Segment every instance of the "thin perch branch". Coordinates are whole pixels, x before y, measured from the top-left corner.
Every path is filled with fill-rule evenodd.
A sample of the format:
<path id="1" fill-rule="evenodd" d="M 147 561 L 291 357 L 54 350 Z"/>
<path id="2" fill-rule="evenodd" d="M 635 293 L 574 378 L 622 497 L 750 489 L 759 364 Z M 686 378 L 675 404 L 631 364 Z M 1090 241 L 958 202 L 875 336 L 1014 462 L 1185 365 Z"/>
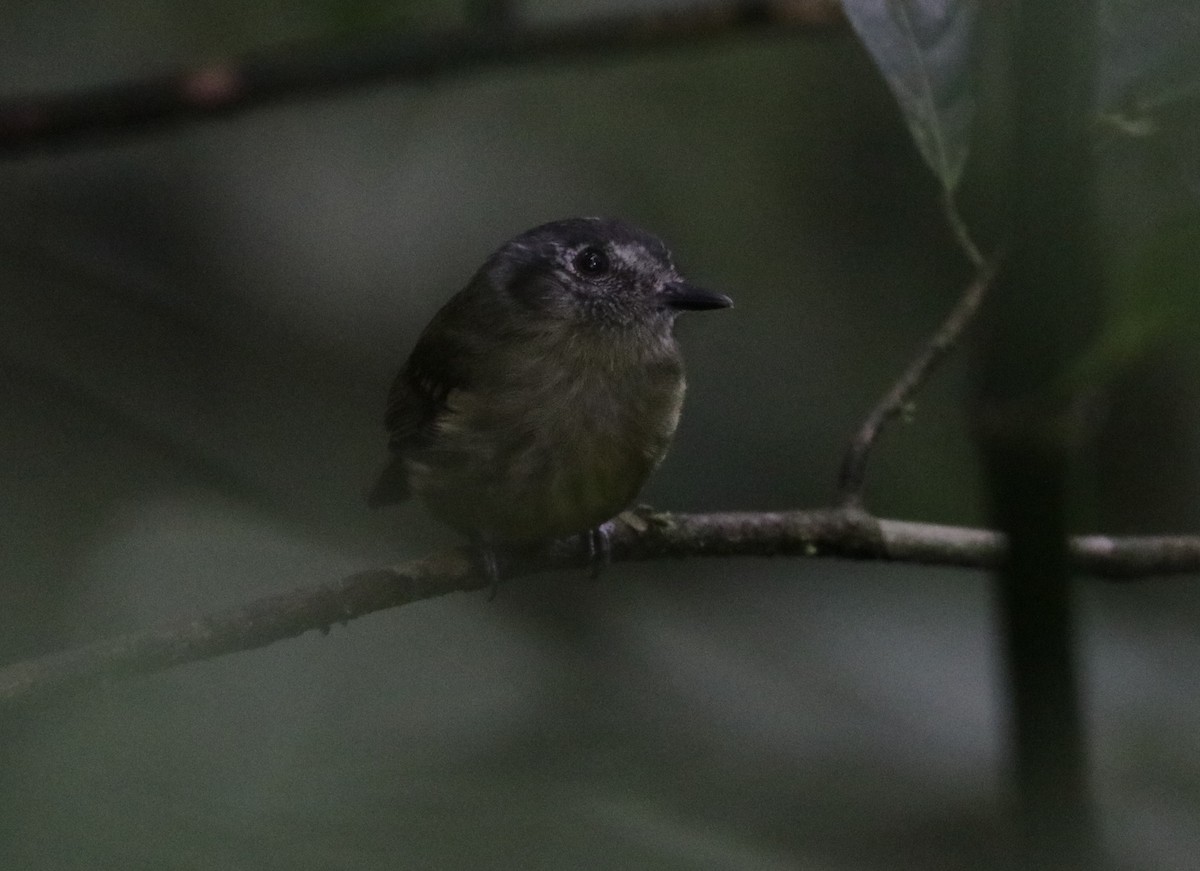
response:
<path id="1" fill-rule="evenodd" d="M 71 143 L 98 132 L 135 131 L 152 125 L 245 110 L 259 105 L 384 81 L 428 81 L 491 66 L 575 60 L 703 43 L 752 31 L 790 32 L 800 28 L 822 32 L 845 27 L 840 0 L 736 0 L 653 13 L 639 13 L 533 26 L 472 27 L 423 35 L 399 34 L 341 46 L 309 45 L 211 62 L 198 67 L 75 93 L 11 98 L 0 103 L 0 155 L 15 154 L 57 143 Z"/>
<path id="2" fill-rule="evenodd" d="M 459 591 L 483 590 L 488 584 L 465 551 L 453 550 L 388 568 L 365 570 L 342 580 L 267 597 L 221 613 L 101 641 L 0 669 L 0 707 L 113 680 L 263 646 L 313 630 L 328 631 L 330 627 L 377 611 Z M 624 515 L 611 525 L 612 560 L 640 561 L 689 556 L 724 557 L 792 555 L 990 569 L 1004 562 L 1004 538 L 992 531 L 874 518 L 856 509 L 767 513 L 665 514 L 643 512 Z M 1071 554 L 1076 570 L 1096 576 L 1124 579 L 1200 572 L 1200 536 L 1127 538 L 1088 536 L 1071 539 Z M 539 572 L 583 567 L 586 558 L 581 547 L 566 541 L 533 556 L 505 556 L 500 567 L 505 580 Z"/>
<path id="3" fill-rule="evenodd" d="M 843 459 L 839 477 L 839 488 L 843 506 L 847 508 L 862 508 L 866 469 L 870 453 L 884 427 L 900 414 L 937 365 L 955 345 L 976 314 L 995 274 L 998 256 L 981 262 L 975 275 L 950 313 L 912 362 L 872 410 L 852 440 Z"/>

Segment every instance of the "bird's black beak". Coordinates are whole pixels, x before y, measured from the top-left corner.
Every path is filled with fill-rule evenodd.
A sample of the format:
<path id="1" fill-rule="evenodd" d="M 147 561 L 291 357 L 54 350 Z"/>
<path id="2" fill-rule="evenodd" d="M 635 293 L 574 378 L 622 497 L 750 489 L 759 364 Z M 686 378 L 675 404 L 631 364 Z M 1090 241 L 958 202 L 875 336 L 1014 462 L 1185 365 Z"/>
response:
<path id="1" fill-rule="evenodd" d="M 662 291 L 668 307 L 678 310 L 711 310 L 731 307 L 734 303 L 728 296 L 681 282 L 675 282 L 665 286 Z"/>

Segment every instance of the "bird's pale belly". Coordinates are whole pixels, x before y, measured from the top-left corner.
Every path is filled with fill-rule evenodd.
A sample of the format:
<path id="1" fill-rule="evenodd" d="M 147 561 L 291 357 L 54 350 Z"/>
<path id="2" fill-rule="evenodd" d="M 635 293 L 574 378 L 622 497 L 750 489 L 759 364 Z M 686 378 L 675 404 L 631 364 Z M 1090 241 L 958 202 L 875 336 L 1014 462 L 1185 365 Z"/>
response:
<path id="1" fill-rule="evenodd" d="M 621 444 L 602 431 L 579 432 L 574 439 L 555 452 L 557 456 L 548 462 L 532 459 L 514 463 L 509 471 L 528 465 L 542 465 L 537 473 L 527 478 L 518 475 L 500 486 L 496 495 L 503 500 L 506 493 L 522 492 L 515 504 L 510 500 L 493 516 L 509 527 L 501 534 L 522 537 L 535 530 L 532 537 L 569 535 L 593 528 L 625 509 L 634 499 L 658 459 L 646 456 L 628 445 Z"/>
<path id="2" fill-rule="evenodd" d="M 677 423 L 683 388 L 681 379 L 677 389 L 656 389 L 651 396 L 626 396 L 625 413 L 618 420 L 612 417 L 613 402 L 571 402 L 560 394 L 545 412 L 514 421 L 490 408 L 472 416 L 470 423 L 462 427 L 461 450 L 440 450 L 437 455 L 413 459 L 409 472 L 414 491 L 440 520 L 473 538 L 494 541 L 525 541 L 576 534 L 594 528 L 631 505 L 646 478 L 662 458 Z"/>

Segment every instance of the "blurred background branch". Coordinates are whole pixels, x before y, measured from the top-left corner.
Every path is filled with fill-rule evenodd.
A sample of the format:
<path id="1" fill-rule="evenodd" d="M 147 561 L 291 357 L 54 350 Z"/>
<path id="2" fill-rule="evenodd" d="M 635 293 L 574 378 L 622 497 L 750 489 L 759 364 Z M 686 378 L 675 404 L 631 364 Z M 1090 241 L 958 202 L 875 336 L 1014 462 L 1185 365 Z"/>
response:
<path id="1" fill-rule="evenodd" d="M 1009 538 L 1009 558 L 996 576 L 997 615 L 1007 681 L 1012 790 L 1029 868 L 1038 869 L 1093 869 L 1101 866 L 1075 636 L 1077 619 L 1069 538 L 1075 486 L 1070 470 L 1085 454 L 1080 409 L 1087 387 L 1062 388 L 1072 370 L 1099 334 L 1105 302 L 1102 253 L 1097 241 L 1096 183 L 1091 132 L 1096 73 L 1098 4 L 1092 0 L 1065 0 L 1052 4 L 1023 0 L 989 16 L 993 28 L 1011 37 L 1000 71 L 1012 96 L 1005 108 L 1011 144 L 1010 179 L 995 191 L 995 202 L 1011 226 L 1011 245 L 985 313 L 988 325 L 977 375 L 980 407 L 977 434 L 994 525 Z"/>
<path id="2" fill-rule="evenodd" d="M 256 106 L 376 83 L 406 80 L 427 81 L 492 66 L 523 64 L 551 60 L 574 62 L 591 58 L 699 44 L 751 32 L 781 33 L 799 31 L 819 33 L 843 29 L 845 22 L 839 0 L 740 0 L 667 10 L 588 18 L 570 23 L 518 25 L 504 5 L 480 4 L 476 23 L 454 30 L 416 35 L 408 31 L 356 41 L 302 45 L 212 61 L 188 69 L 72 93 L 15 97 L 0 101 L 0 155 L 13 155 L 56 144 L 75 143 L 97 133 L 131 132 L 154 125 L 249 109 Z"/>

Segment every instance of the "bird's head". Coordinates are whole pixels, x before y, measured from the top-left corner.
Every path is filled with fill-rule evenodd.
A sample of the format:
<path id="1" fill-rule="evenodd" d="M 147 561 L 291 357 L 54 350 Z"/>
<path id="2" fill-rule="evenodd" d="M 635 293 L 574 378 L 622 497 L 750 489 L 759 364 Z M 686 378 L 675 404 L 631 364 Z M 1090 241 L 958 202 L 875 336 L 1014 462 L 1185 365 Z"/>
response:
<path id="1" fill-rule="evenodd" d="M 510 296 L 515 305 L 547 318 L 603 327 L 656 326 L 668 330 L 679 311 L 723 308 L 733 305 L 728 297 L 687 283 L 675 268 L 669 251 L 659 239 L 622 221 L 608 218 L 573 218 L 544 224 L 515 237 L 495 252 L 482 269 L 483 276 L 494 289 Z"/>

